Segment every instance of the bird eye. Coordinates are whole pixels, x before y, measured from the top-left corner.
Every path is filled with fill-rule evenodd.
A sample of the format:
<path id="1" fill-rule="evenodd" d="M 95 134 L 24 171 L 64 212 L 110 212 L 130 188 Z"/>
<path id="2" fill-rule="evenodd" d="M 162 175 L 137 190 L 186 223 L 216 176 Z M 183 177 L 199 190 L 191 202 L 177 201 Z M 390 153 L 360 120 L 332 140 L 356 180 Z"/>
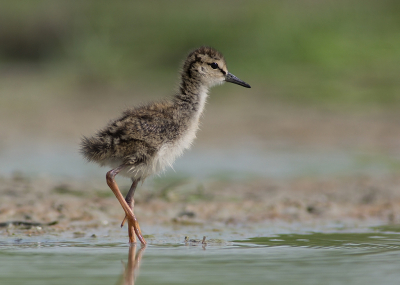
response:
<path id="1" fill-rule="evenodd" d="M 213 69 L 217 69 L 218 68 L 218 64 L 214 62 L 215 63 L 212 63 L 210 64 Z"/>

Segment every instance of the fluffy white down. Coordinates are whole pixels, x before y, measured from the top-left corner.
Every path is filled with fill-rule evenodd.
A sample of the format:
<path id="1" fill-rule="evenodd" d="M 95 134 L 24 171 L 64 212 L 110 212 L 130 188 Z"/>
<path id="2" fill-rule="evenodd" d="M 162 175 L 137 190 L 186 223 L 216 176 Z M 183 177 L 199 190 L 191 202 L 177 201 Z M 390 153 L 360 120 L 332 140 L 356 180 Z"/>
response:
<path id="1" fill-rule="evenodd" d="M 170 143 L 166 143 L 162 145 L 154 159 L 152 165 L 152 173 L 157 173 L 161 171 L 164 171 L 166 167 L 171 167 L 176 158 L 182 155 L 185 149 L 190 148 L 192 143 L 196 137 L 196 134 L 199 127 L 199 121 L 202 113 L 203 113 L 206 101 L 208 95 L 208 91 L 205 87 L 199 94 L 199 108 L 196 113 L 193 117 L 190 122 L 189 127 L 186 131 L 177 141 Z"/>

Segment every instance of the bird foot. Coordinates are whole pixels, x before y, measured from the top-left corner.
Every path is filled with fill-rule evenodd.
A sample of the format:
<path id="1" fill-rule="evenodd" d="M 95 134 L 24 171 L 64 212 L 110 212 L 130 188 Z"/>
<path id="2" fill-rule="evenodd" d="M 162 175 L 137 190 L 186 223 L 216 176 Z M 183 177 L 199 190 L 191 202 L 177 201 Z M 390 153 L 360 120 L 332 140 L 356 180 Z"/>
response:
<path id="1" fill-rule="evenodd" d="M 128 221 L 128 226 L 129 242 L 132 243 L 136 243 L 136 236 L 142 244 L 142 245 L 146 245 L 146 242 L 142 235 L 140 227 L 138 222 L 136 218 L 131 211 L 132 214 L 133 215 L 131 215 L 127 213 L 125 218 L 123 222 L 126 220 Z"/>

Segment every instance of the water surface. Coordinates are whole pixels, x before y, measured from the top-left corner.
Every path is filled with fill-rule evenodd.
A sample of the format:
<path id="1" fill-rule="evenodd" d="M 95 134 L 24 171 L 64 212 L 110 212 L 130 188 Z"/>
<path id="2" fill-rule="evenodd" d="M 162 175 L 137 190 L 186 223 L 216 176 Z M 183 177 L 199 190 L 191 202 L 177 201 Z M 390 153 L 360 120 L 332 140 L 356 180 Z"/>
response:
<path id="1" fill-rule="evenodd" d="M 60 241 L 55 238 L 2 238 L 0 245 L 0 284 L 132 284 L 135 278 L 135 284 L 397 284 L 400 279 L 400 228 L 396 225 L 355 231 L 351 230 L 294 234 L 287 233 L 232 240 L 208 240 L 206 245 L 196 242 L 189 243 L 181 242 L 157 242 L 157 238 L 153 239 L 150 245 L 145 248 L 129 246 L 120 240 L 113 242 L 109 239 L 97 239 L 91 243 L 89 239 L 66 240 Z"/>
<path id="2" fill-rule="evenodd" d="M 250 176 L 254 176 L 281 178 L 288 178 L 309 175 L 371 174 L 376 175 L 391 173 L 400 169 L 400 155 L 395 156 L 378 153 L 367 153 L 352 151 L 337 150 L 293 149 L 268 149 L 228 146 L 220 149 L 206 148 L 194 148 L 188 151 L 174 163 L 174 169 L 167 169 L 166 174 L 176 174 L 205 179 L 223 175 L 228 178 L 246 178 Z M 47 175 L 53 178 L 63 178 L 67 177 L 104 179 L 106 169 L 92 163 L 87 163 L 79 153 L 79 145 L 48 144 L 40 142 L 30 141 L 29 145 L 17 144 L 0 150 L 0 160 L 4 163 L 0 164 L 0 173 L 8 175 L 16 171 L 35 176 L 40 175 Z"/>

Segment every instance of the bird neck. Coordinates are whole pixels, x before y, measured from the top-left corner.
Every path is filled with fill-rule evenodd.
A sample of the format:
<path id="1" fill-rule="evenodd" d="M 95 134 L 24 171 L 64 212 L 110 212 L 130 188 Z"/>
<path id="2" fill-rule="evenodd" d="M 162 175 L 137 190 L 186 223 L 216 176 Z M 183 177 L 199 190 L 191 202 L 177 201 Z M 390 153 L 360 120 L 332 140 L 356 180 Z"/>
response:
<path id="1" fill-rule="evenodd" d="M 193 113 L 197 113 L 201 114 L 204 108 L 205 103 L 208 95 L 208 88 L 199 80 L 195 78 L 190 77 L 187 73 L 182 76 L 181 82 L 179 86 L 179 92 L 175 95 L 174 102 L 182 109 L 188 112 Z"/>

